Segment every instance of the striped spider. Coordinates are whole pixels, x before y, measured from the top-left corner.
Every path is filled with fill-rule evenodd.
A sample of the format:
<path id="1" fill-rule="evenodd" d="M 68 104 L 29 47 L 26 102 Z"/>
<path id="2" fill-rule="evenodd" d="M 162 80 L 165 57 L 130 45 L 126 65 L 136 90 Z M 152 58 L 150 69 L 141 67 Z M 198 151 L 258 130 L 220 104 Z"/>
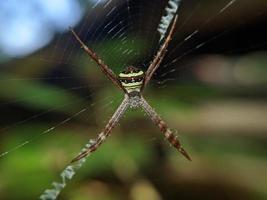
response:
<path id="1" fill-rule="evenodd" d="M 122 72 L 117 77 L 114 73 L 97 55 L 97 54 L 88 47 L 83 42 L 72 28 L 70 30 L 85 52 L 99 65 L 100 69 L 110 80 L 117 87 L 125 93 L 124 98 L 122 102 L 113 115 L 105 127 L 95 140 L 91 140 L 93 141 L 83 149 L 81 153 L 74 158 L 71 162 L 75 162 L 87 156 L 91 153 L 98 149 L 100 146 L 110 134 L 111 130 L 117 125 L 120 119 L 128 108 L 137 108 L 141 107 L 150 118 L 154 124 L 158 126 L 160 130 L 171 145 L 176 148 L 179 152 L 189 160 L 191 160 L 189 155 L 181 145 L 179 141 L 173 132 L 143 97 L 141 93 L 144 88 L 149 82 L 152 76 L 159 66 L 165 55 L 166 54 L 168 45 L 173 35 L 177 18 L 177 14 L 172 23 L 169 33 L 166 38 L 153 60 L 150 64 L 146 72 L 132 66 L 128 67 Z"/>

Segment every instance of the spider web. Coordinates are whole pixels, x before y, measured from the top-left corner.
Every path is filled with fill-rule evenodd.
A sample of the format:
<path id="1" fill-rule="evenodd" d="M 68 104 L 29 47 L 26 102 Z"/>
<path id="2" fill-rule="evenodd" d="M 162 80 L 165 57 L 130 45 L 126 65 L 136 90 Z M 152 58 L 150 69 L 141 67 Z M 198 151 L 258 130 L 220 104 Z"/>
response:
<path id="1" fill-rule="evenodd" d="M 94 63 L 83 51 L 70 33 L 67 31 L 56 34 L 54 40 L 46 47 L 25 58 L 15 60 L 5 64 L 0 82 L 4 99 L 0 105 L 6 114 L 3 116 L 1 132 L 4 136 L 11 135 L 19 129 L 34 124 L 43 124 L 28 140 L 22 133 L 17 144 L 6 145 L 3 141 L 1 142 L 2 150 L 0 157 L 4 163 L 6 157 L 16 156 L 17 152 L 29 145 L 39 144 L 45 135 L 52 141 L 57 131 L 72 124 L 83 127 L 82 132 L 92 125 L 96 124 L 100 127 L 104 126 L 115 107 L 119 104 L 122 97 L 118 94 L 113 95 L 113 89 L 108 87 L 103 95 L 111 95 L 104 98 L 99 98 L 99 90 L 103 90 L 107 82 Z M 130 0 L 122 1 L 110 0 L 102 1 L 80 1 L 84 9 L 82 19 L 74 28 L 84 42 L 96 52 L 115 73 L 119 73 L 126 66 L 131 65 L 138 66 L 145 70 L 155 54 L 160 45 L 160 34 L 157 30 L 162 17 L 167 15 L 166 9 L 169 5 L 168 1 L 157 0 L 153 1 Z M 168 53 L 157 73 L 152 83 L 153 88 L 164 93 L 164 88 L 181 81 L 181 75 L 188 65 L 188 59 L 198 54 L 209 52 L 221 53 L 211 48 L 218 41 L 226 41 L 227 37 L 239 29 L 253 22 L 250 15 L 244 19 L 239 18 L 231 24 L 224 22 L 232 16 L 240 7 L 244 9 L 251 2 L 234 0 L 223 0 L 216 2 L 210 1 L 209 8 L 211 12 L 202 14 L 207 4 L 191 0 L 193 1 L 182 1 L 178 8 L 179 17 L 175 36 L 170 45 Z M 229 54 L 235 54 L 262 49 L 266 45 L 252 37 L 256 40 L 246 43 L 235 49 L 230 46 L 225 50 L 220 50 Z M 255 19 L 264 16 L 264 10 L 259 9 L 255 14 Z M 55 99 L 52 105 L 43 101 L 51 98 Z M 212 25 L 220 23 L 224 25 L 213 29 Z M 77 149 L 73 149 L 70 154 L 74 155 L 77 153 Z M 151 136 L 142 136 L 147 140 L 151 140 Z M 47 91 L 41 94 L 37 92 L 43 90 Z M 97 133 L 88 135 L 93 138 Z M 12 96 L 6 91 L 13 91 Z M 103 114 L 99 117 L 95 112 Z M 82 140 L 79 145 L 84 146 Z M 7 65 L 15 65 L 11 68 Z M 132 123 L 135 127 L 139 125 Z"/>

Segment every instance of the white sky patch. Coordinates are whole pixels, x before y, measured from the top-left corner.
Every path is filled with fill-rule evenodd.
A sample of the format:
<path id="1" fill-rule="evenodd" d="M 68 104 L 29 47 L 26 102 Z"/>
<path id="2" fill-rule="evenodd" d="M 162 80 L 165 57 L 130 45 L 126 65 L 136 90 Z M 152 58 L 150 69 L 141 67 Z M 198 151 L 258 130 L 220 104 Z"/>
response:
<path id="1" fill-rule="evenodd" d="M 42 8 L 43 13 L 47 18 L 58 30 L 62 31 L 68 29 L 69 26 L 73 26 L 78 23 L 82 16 L 82 10 L 80 6 L 77 2 L 78 1 L 68 0 L 36 0 L 40 3 L 40 8 Z"/>
<path id="2" fill-rule="evenodd" d="M 31 0 L 25 1 L 17 0 L 1 1 L 0 8 L 1 12 L 0 13 L 0 51 L 7 56 L 14 57 L 19 57 L 28 55 L 48 44 L 52 39 L 56 31 L 62 32 L 68 30 L 68 26 L 73 26 L 79 22 L 82 17 L 82 9 L 78 2 L 74 0 Z"/>
<path id="3" fill-rule="evenodd" d="M 10 56 L 21 56 L 29 54 L 38 49 L 46 45 L 52 39 L 52 35 L 50 31 L 44 29 L 40 23 L 36 20 L 22 19 L 22 21 L 15 20 L 8 26 L 5 27 L 5 31 L 0 33 L 0 38 L 1 50 L 6 54 Z"/>

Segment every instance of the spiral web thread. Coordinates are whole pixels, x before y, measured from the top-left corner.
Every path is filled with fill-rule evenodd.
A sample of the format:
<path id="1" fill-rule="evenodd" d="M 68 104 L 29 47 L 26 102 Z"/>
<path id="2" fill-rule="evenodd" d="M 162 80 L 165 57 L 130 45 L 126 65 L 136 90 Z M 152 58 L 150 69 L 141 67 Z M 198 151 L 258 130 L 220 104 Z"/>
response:
<path id="1" fill-rule="evenodd" d="M 166 13 L 166 15 L 163 15 L 161 18 L 160 25 L 159 23 L 158 29 L 157 29 L 160 34 L 160 38 L 159 42 L 163 41 L 162 40 L 165 36 L 169 26 L 170 26 L 170 24 L 173 19 L 175 14 L 176 14 L 179 7 L 181 3 L 181 0 L 169 0 L 167 5 L 165 9 Z"/>
<path id="2" fill-rule="evenodd" d="M 46 189 L 41 195 L 39 199 L 42 200 L 55 200 L 63 189 L 64 189 L 67 184 L 67 182 L 71 180 L 76 173 L 77 170 L 82 167 L 82 166 L 85 162 L 87 157 L 84 158 L 74 163 L 69 164 L 60 174 L 61 180 L 60 182 L 53 182 L 52 184 L 53 188 L 51 189 Z M 90 140 L 80 152 L 79 154 L 83 153 L 86 149 L 95 144 L 95 140 Z"/>

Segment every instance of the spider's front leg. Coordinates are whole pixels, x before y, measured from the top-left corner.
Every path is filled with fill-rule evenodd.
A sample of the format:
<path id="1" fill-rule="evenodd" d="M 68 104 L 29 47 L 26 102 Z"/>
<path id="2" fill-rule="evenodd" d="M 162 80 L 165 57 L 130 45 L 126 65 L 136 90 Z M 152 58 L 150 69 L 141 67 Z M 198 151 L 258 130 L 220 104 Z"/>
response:
<path id="1" fill-rule="evenodd" d="M 105 140 L 110 134 L 111 130 L 117 125 L 120 119 L 127 109 L 129 105 L 129 98 L 126 94 L 124 99 L 111 118 L 108 123 L 102 131 L 98 136 L 97 139 L 92 141 L 88 143 L 81 153 L 72 160 L 71 163 L 75 162 L 87 156 L 91 153 L 98 149 L 99 147 Z"/>
<path id="2" fill-rule="evenodd" d="M 120 89 L 126 93 L 128 93 L 127 92 L 124 87 L 122 87 L 121 83 L 118 79 L 116 75 L 114 73 L 100 58 L 96 53 L 87 46 L 85 44 L 74 30 L 70 27 L 70 30 L 72 34 L 73 34 L 75 38 L 80 44 L 84 51 L 97 63 L 100 68 L 100 69 L 110 80 L 110 81 Z"/>
<path id="3" fill-rule="evenodd" d="M 178 17 L 178 15 L 176 15 L 173 20 L 172 25 L 168 34 L 164 41 L 164 42 L 161 46 L 153 60 L 149 66 L 145 74 L 144 81 L 141 90 L 145 89 L 144 88 L 149 82 L 153 75 L 160 65 L 167 51 L 168 46 L 170 41 L 171 41 L 172 37 L 173 37 L 174 31 Z"/>
<path id="4" fill-rule="evenodd" d="M 151 119 L 160 129 L 161 131 L 172 146 L 176 148 L 181 154 L 189 160 L 191 161 L 191 159 L 189 155 L 181 145 L 180 141 L 178 139 L 173 132 L 173 131 L 170 130 L 167 125 L 160 117 L 155 111 L 147 102 L 143 97 L 141 97 L 141 101 L 142 101 L 141 105 L 144 110 L 146 113 Z"/>

